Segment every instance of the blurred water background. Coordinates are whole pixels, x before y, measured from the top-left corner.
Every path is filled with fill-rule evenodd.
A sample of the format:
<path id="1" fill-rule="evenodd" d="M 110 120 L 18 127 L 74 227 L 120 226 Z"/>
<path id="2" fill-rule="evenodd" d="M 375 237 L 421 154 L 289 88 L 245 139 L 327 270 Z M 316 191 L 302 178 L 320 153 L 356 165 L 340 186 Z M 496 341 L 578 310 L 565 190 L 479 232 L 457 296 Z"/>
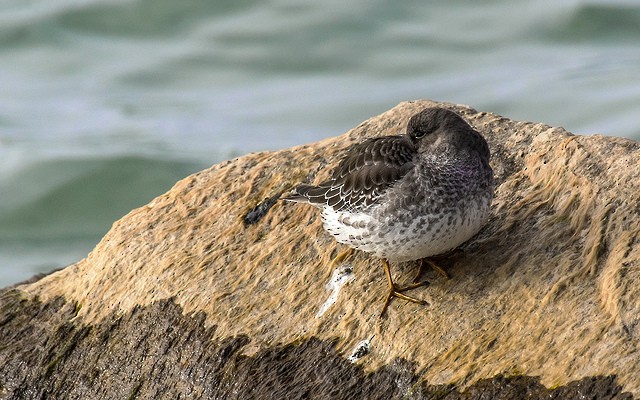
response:
<path id="1" fill-rule="evenodd" d="M 0 5 L 0 288 L 39 273 L 62 267 L 83 258 L 118 218 L 169 189 L 177 180 L 210 165 L 249 152 L 283 148 L 340 134 L 403 100 L 424 98 L 461 103 L 516 119 L 543 122 L 583 134 L 598 133 L 640 139 L 640 1 L 510 1 L 249 0 L 1 0 Z"/>

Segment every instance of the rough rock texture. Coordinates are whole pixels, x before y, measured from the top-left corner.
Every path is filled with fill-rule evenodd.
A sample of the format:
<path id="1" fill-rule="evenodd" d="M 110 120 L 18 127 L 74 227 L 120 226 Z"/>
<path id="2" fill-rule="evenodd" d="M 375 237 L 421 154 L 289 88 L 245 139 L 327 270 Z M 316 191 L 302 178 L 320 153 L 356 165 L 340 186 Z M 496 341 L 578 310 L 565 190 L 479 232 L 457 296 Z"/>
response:
<path id="1" fill-rule="evenodd" d="M 3 295 L 4 305 L 12 310 L 0 324 L 0 336 L 13 345 L 0 349 L 0 357 L 4 362 L 0 366 L 0 398 L 25 399 L 126 399 L 138 398 L 161 399 L 194 398 L 227 399 L 389 399 L 393 398 L 416 399 L 555 399 L 578 398 L 607 399 L 630 399 L 631 395 L 622 394 L 613 377 L 586 378 L 558 388 L 547 389 L 535 378 L 519 376 L 506 378 L 501 376 L 477 382 L 462 393 L 452 385 L 429 386 L 419 380 L 415 364 L 399 359 L 369 374 L 360 367 L 349 362 L 337 352 L 333 342 L 311 338 L 259 350 L 253 357 L 240 354 L 251 339 L 243 336 L 216 340 L 216 327 L 205 327 L 204 313 L 186 316 L 170 298 L 144 307 L 135 307 L 122 317 L 111 315 L 98 324 L 89 327 L 71 323 L 78 310 L 59 297 L 46 304 L 25 299 L 15 290 Z"/>
<path id="2" fill-rule="evenodd" d="M 640 144 L 629 140 L 598 136 L 577 136 L 545 125 L 517 122 L 459 105 L 444 104 L 462 114 L 489 142 L 497 181 L 496 196 L 489 225 L 461 249 L 440 262 L 454 278 L 447 280 L 430 271 L 425 274 L 432 284 L 411 293 L 429 300 L 429 307 L 393 300 L 386 319 L 377 318 L 387 288 L 379 260 L 360 252 L 348 260 L 356 279 L 342 288 L 335 302 L 319 317 L 318 312 L 331 294 L 326 288 L 330 259 L 342 250 L 323 229 L 316 208 L 278 202 L 272 208 L 255 206 L 300 182 L 317 182 L 327 178 L 347 146 L 366 137 L 399 133 L 411 115 L 434 102 L 406 102 L 336 138 L 277 152 L 252 154 L 220 164 L 179 181 L 172 190 L 120 219 L 86 259 L 42 279 L 0 292 L 0 398 L 28 398 L 46 396 L 86 398 L 265 397 L 337 397 L 482 398 L 516 393 L 523 398 L 576 397 L 585 393 L 600 398 L 625 398 L 623 390 L 640 396 L 640 245 L 640 178 Z M 372 337 L 370 353 L 352 365 L 346 359 L 358 342 Z M 409 281 L 415 274 L 416 262 L 391 266 L 397 282 Z"/>

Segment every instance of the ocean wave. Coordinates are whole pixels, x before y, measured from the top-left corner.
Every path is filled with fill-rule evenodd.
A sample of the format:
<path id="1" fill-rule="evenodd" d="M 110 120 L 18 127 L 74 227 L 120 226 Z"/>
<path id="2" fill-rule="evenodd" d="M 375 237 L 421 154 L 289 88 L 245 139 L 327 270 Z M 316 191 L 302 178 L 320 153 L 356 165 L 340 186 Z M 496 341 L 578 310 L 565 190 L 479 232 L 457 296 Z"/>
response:
<path id="1" fill-rule="evenodd" d="M 82 240 L 89 237 L 93 240 L 102 236 L 113 222 L 134 208 L 144 205 L 158 195 L 168 190 L 180 179 L 206 166 L 198 163 L 134 156 L 113 156 L 90 158 L 64 158 L 39 161 L 15 170 L 11 176 L 5 176 L 0 182 L 0 234 L 0 241 L 27 241 L 57 238 L 71 240 Z"/>

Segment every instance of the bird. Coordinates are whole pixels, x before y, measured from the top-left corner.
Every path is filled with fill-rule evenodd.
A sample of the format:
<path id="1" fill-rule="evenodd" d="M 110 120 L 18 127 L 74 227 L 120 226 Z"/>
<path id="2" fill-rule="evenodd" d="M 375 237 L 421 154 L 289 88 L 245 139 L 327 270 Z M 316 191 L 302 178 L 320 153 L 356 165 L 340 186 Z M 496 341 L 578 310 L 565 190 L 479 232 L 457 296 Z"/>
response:
<path id="1" fill-rule="evenodd" d="M 474 236 L 488 222 L 493 194 L 493 171 L 490 165 L 490 149 L 484 137 L 455 112 L 443 107 L 428 107 L 410 116 L 404 134 L 368 138 L 348 148 L 329 179 L 317 185 L 301 183 L 281 199 L 289 202 L 308 203 L 320 209 L 324 229 L 338 242 L 349 246 L 348 250 L 338 255 L 334 261 L 343 259 L 354 250 L 360 250 L 381 259 L 389 289 L 380 316 L 384 316 L 392 299 L 397 298 L 424 305 L 429 303 L 403 293 L 429 283 L 421 282 L 401 287 L 393 281 L 389 264 L 424 259 L 445 253 L 456 248 Z"/>

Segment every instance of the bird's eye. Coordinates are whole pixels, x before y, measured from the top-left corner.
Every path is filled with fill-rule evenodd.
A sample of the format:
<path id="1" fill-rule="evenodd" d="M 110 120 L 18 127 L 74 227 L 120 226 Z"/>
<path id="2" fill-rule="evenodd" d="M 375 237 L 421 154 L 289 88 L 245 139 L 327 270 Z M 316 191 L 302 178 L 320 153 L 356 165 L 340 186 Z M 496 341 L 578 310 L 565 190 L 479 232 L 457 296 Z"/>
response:
<path id="1" fill-rule="evenodd" d="M 424 130 L 417 130 L 414 134 L 416 139 L 420 139 L 424 137 L 428 132 Z"/>

